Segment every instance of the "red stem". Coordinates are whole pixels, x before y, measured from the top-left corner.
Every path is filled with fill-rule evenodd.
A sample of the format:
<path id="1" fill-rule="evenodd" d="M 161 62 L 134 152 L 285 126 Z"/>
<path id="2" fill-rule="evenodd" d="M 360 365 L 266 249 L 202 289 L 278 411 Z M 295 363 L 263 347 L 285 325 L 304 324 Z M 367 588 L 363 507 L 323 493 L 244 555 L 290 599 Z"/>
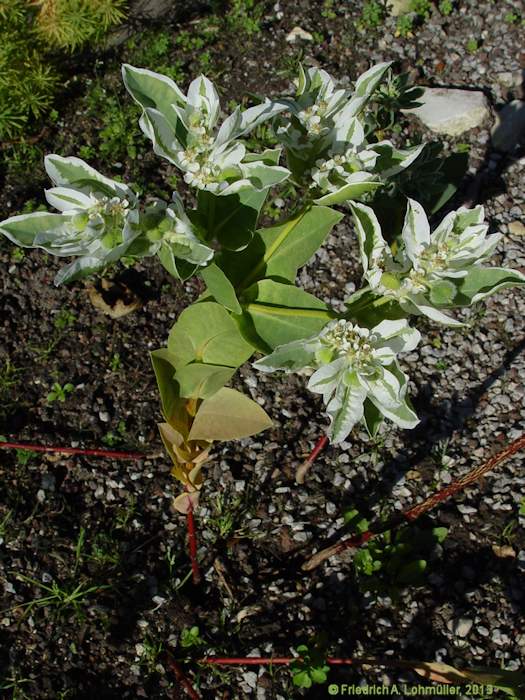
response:
<path id="1" fill-rule="evenodd" d="M 35 445 L 23 443 L 0 442 L 0 448 L 11 449 L 20 449 L 38 452 L 58 453 L 78 455 L 84 455 L 106 457 L 117 459 L 129 459 L 138 460 L 146 458 L 148 456 L 140 453 L 114 451 L 101 449 L 88 449 L 64 447 L 47 446 Z"/>
<path id="2" fill-rule="evenodd" d="M 177 661 L 170 656 L 169 655 L 168 660 L 177 680 L 181 685 L 184 689 L 188 696 L 193 700 L 201 700 L 201 697 L 193 687 L 191 683 L 187 677 L 184 673 L 181 667 Z"/>
<path id="3" fill-rule="evenodd" d="M 193 505 L 190 497 L 188 496 L 187 524 L 189 551 L 191 563 L 193 583 L 196 585 L 200 583 L 201 579 L 201 575 L 197 557 L 197 544 Z M 188 491 L 187 486 L 185 491 Z"/>
<path id="4" fill-rule="evenodd" d="M 319 438 L 317 442 L 309 456 L 305 461 L 309 463 L 313 463 L 319 453 L 323 450 L 326 445 L 328 441 L 328 437 L 326 435 Z"/>
<path id="5" fill-rule="evenodd" d="M 309 558 L 301 567 L 303 571 L 311 571 L 327 559 L 340 554 L 345 550 L 359 548 L 369 540 L 386 531 L 398 527 L 403 520 L 411 523 L 440 503 L 444 501 L 478 480 L 488 472 L 495 468 L 500 463 L 525 448 L 525 435 L 522 435 L 499 452 L 492 456 L 489 460 L 460 478 L 454 481 L 448 486 L 430 496 L 421 503 L 401 513 L 401 520 L 395 517 L 383 523 L 377 523 L 375 528 L 373 523 L 370 529 L 364 533 L 355 535 L 334 544 L 318 552 Z"/>
<path id="6" fill-rule="evenodd" d="M 207 657 L 198 661 L 198 663 L 210 665 L 287 665 L 295 661 L 303 661 L 302 657 L 275 657 L 271 658 L 261 657 Z M 330 665 L 343 665 L 366 664 L 372 659 L 333 658 L 330 657 L 326 659 L 326 663 Z"/>

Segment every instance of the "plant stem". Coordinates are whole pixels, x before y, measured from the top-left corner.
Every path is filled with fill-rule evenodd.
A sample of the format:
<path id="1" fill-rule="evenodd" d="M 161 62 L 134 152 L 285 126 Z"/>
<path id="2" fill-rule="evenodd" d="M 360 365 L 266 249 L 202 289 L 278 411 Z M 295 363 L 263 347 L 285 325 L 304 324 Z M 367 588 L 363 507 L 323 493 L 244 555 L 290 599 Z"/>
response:
<path id="1" fill-rule="evenodd" d="M 190 496 L 188 496 L 187 526 L 188 534 L 189 553 L 191 562 L 192 576 L 194 585 L 198 585 L 201 580 L 201 575 L 197 557 L 197 544 L 193 505 Z M 186 491 L 188 491 L 188 487 L 186 485 Z"/>
<path id="2" fill-rule="evenodd" d="M 179 663 L 168 654 L 168 661 L 170 666 L 174 673 L 177 680 L 191 699 L 192 700 L 201 700 L 201 696 L 196 691 L 187 677 L 184 673 Z M 178 697 L 178 695 L 174 695 L 174 698 Z"/>
<path id="3" fill-rule="evenodd" d="M 89 449 L 75 448 L 56 446 L 45 446 L 20 443 L 0 442 L 0 448 L 9 449 L 22 449 L 37 452 L 60 453 L 66 454 L 95 456 L 112 458 L 117 459 L 131 459 L 138 460 L 146 458 L 148 456 L 140 453 L 114 451 L 102 449 Z"/>
<path id="4" fill-rule="evenodd" d="M 198 664 L 209 665 L 216 665 L 220 666 L 231 665 L 253 666 L 254 665 L 288 665 L 294 662 L 303 660 L 301 657 L 211 657 L 208 657 L 198 660 Z M 327 657 L 326 663 L 333 666 L 344 665 L 353 665 L 357 666 L 366 665 L 373 665 L 397 668 L 411 668 L 421 662 L 401 661 L 394 661 L 386 659 L 376 658 L 339 658 Z"/>
<path id="5" fill-rule="evenodd" d="M 374 537 L 385 532 L 396 528 L 405 522 L 411 523 L 438 504 L 449 498 L 469 485 L 476 481 L 503 461 L 507 459 L 520 450 L 525 448 L 525 434 L 495 455 L 482 465 L 471 471 L 463 477 L 454 481 L 450 485 L 425 499 L 422 503 L 407 510 L 383 523 L 379 522 L 372 523 L 369 530 L 364 533 L 355 535 L 319 551 L 307 560 L 301 567 L 303 571 L 310 571 L 316 568 L 326 560 L 343 552 L 348 549 L 357 549 Z"/>
<path id="6" fill-rule="evenodd" d="M 312 451 L 306 460 L 297 468 L 296 473 L 296 482 L 300 484 L 304 483 L 306 475 L 319 453 L 323 450 L 326 445 L 328 441 L 328 436 L 323 436 L 318 439 Z"/>

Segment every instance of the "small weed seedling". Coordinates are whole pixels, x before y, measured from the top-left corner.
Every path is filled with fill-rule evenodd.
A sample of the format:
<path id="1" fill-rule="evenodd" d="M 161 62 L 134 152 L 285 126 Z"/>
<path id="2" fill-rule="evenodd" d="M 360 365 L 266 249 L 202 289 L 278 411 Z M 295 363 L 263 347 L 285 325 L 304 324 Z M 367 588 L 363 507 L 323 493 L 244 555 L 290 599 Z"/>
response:
<path id="1" fill-rule="evenodd" d="M 74 391 L 74 385 L 70 383 L 66 383 L 63 387 L 60 383 L 56 382 L 52 386 L 52 390 L 47 396 L 47 403 L 51 404 L 56 401 L 63 403 L 65 402 L 68 395 Z"/>
<path id="2" fill-rule="evenodd" d="M 422 20 L 426 20 L 430 18 L 432 10 L 432 4 L 430 0 L 411 0 L 410 7 L 410 11 L 414 13 L 416 16 Z"/>
<path id="3" fill-rule="evenodd" d="M 16 264 L 20 263 L 24 260 L 25 256 L 25 251 L 21 248 L 15 247 L 12 251 L 10 257 L 11 261 Z"/>
<path id="4" fill-rule="evenodd" d="M 427 560 L 437 544 L 443 542 L 447 535 L 447 529 L 442 527 L 424 528 L 414 526 L 410 527 L 405 526 L 395 531 L 389 531 L 375 538 L 356 552 L 353 561 L 357 582 L 362 591 L 371 591 L 378 594 L 398 595 L 401 589 L 409 585 L 418 586 L 424 584 L 424 574 L 427 567 Z M 369 524 L 355 509 L 345 513 L 345 522 L 353 533 L 362 533 L 368 530 Z"/>
<path id="5" fill-rule="evenodd" d="M 326 682 L 328 675 L 329 667 L 326 663 L 326 650 L 320 646 L 316 645 L 309 646 L 304 644 L 297 647 L 297 652 L 301 658 L 294 661 L 290 664 L 290 670 L 292 674 L 293 683 L 296 687 L 303 688 L 309 688 L 314 684 L 322 684 Z"/>
<path id="6" fill-rule="evenodd" d="M 520 15 L 513 11 L 507 12 L 504 18 L 507 23 L 512 24 L 516 24 L 514 25 L 520 24 Z M 522 23 L 523 25 L 523 20 Z"/>
<path id="7" fill-rule="evenodd" d="M 125 438 L 127 432 L 126 425 L 124 420 L 120 420 L 117 426 L 116 431 L 108 431 L 102 438 L 102 442 L 106 445 L 112 447 L 121 444 Z"/>
<path id="8" fill-rule="evenodd" d="M 476 52 L 479 48 L 479 41 L 475 38 L 470 38 L 467 42 L 466 46 L 466 50 L 470 53 L 472 54 Z"/>
<path id="9" fill-rule="evenodd" d="M 155 672 L 160 661 L 160 658 L 163 652 L 163 646 L 162 642 L 156 642 L 147 637 L 143 641 L 135 645 L 136 652 L 139 658 L 139 663 L 151 674 Z"/>
<path id="10" fill-rule="evenodd" d="M 75 324 L 76 318 L 75 314 L 67 309 L 61 309 L 55 317 L 53 322 L 54 326 L 57 330 L 62 331 L 66 330 Z"/>
<path id="11" fill-rule="evenodd" d="M 104 585 L 95 585 L 91 586 L 81 583 L 74 586 L 62 587 L 59 582 L 53 581 L 48 585 L 18 573 L 16 575 L 19 580 L 37 587 L 41 589 L 44 593 L 43 597 L 36 598 L 28 602 L 14 607 L 24 609 L 26 614 L 33 614 L 34 610 L 48 607 L 54 609 L 59 616 L 64 615 L 68 612 L 73 611 L 81 620 L 84 614 L 83 608 L 89 596 L 103 589 L 109 587 Z"/>
<path id="12" fill-rule="evenodd" d="M 448 16 L 453 13 L 454 5 L 452 0 L 441 0 L 439 3 L 439 9 L 440 13 L 444 16 Z"/>
<path id="13" fill-rule="evenodd" d="M 200 636 L 199 626 L 194 626 L 192 627 L 183 629 L 180 635 L 180 646 L 184 649 L 186 649 L 203 646 L 205 644 L 204 640 Z"/>
<path id="14" fill-rule="evenodd" d="M 405 14 L 401 15 L 397 18 L 396 29 L 395 35 L 404 38 L 413 37 L 414 24 L 414 20 L 413 15 Z"/>
<path id="15" fill-rule="evenodd" d="M 381 0 L 367 0 L 363 5 L 361 12 L 361 17 L 359 21 L 359 27 L 363 29 L 376 29 L 382 25 L 385 20 L 388 13 L 385 3 Z"/>
<path id="16" fill-rule="evenodd" d="M 9 522 L 10 522 L 12 518 L 13 512 L 12 510 L 8 510 L 3 516 L 0 520 L 0 544 L 4 543 L 6 540 Z"/>

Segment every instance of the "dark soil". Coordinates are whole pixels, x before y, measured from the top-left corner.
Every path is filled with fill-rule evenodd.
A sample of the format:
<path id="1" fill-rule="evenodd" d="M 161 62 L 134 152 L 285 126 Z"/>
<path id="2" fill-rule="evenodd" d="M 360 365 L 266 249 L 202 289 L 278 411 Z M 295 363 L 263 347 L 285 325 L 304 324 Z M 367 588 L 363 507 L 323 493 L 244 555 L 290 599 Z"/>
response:
<path id="1" fill-rule="evenodd" d="M 127 299 L 141 307 L 116 320 L 91 305 L 88 282 L 55 289 L 56 260 L 34 250 L 19 254 L 3 238 L 0 242 L 0 435 L 34 444 L 140 450 L 146 456 L 139 462 L 0 451 L 0 686 L 4 698 L 186 698 L 167 657 L 179 659 L 204 698 L 287 698 L 301 695 L 286 669 L 228 668 L 215 672 L 197 665 L 202 655 L 287 655 L 300 644 L 324 633 L 332 655 L 444 661 L 459 667 L 486 666 L 519 669 L 524 656 L 525 520 L 517 515 L 525 484 L 519 456 L 455 499 L 439 507 L 420 527 L 447 526 L 449 537 L 426 554 L 428 564 L 422 585 L 401 586 L 383 576 L 379 592 L 367 591 L 347 555 L 308 575 L 299 572 L 304 557 L 343 525 L 343 514 L 354 507 L 367 517 L 403 510 L 483 461 L 524 430 L 523 382 L 525 334 L 523 293 L 508 290 L 466 315 L 470 328 L 457 332 L 419 323 L 425 337 L 419 354 L 407 357 L 413 400 L 423 423 L 412 432 L 389 429 L 374 443 L 357 429 L 342 449 L 328 448 L 318 458 L 304 486 L 295 485 L 294 471 L 326 427 L 319 401 L 305 390 L 303 377 L 269 378 L 244 367 L 235 382 L 260 402 L 275 420 L 275 427 L 254 439 L 224 445 L 209 468 L 197 519 L 203 581 L 197 588 L 191 583 L 184 517 L 170 511 L 171 498 L 179 492 L 158 437 L 159 401 L 148 352 L 165 344 L 171 324 L 200 291 L 199 282 L 176 283 L 155 260 L 107 275 Z M 518 3 L 462 2 L 447 19 L 436 11 L 406 39 L 395 37 L 392 17 L 378 28 L 358 29 L 363 2 L 306 1 L 294 3 L 260 2 L 259 30 L 250 34 L 246 23 L 204 3 L 170 8 L 159 20 L 131 16 L 128 41 L 72 59 L 57 115 L 34 145 L 4 144 L 1 168 L 0 219 L 20 211 L 29 199 L 38 207 L 47 184 L 40 160 L 42 153 L 78 154 L 80 146 L 92 147 L 91 163 L 111 176 L 122 176 L 155 194 L 170 189 L 177 173 L 149 151 L 119 78 L 120 62 L 139 62 L 159 32 L 166 32 L 172 41 L 152 69 L 176 65 L 184 84 L 205 68 L 220 88 L 224 106 L 249 94 L 273 94 L 288 90 L 299 59 L 321 66 L 343 81 L 353 80 L 374 61 L 394 59 L 420 83 L 482 88 L 496 106 L 520 93 L 497 85 L 495 72 L 519 69 L 518 28 L 503 19 Z M 357 243 L 347 218 L 300 277 L 303 285 L 328 301 L 341 300 L 348 283 L 358 283 Z M 517 153 L 494 178 L 485 179 L 480 194 L 493 228 L 503 230 L 523 213 L 523 196 L 517 187 L 525 165 Z M 407 672 L 351 669 L 331 671 L 330 682 L 362 683 L 419 682 Z M 458 206 L 486 156 L 487 128 L 457 138 L 471 145 L 470 174 L 457 198 Z M 515 267 L 525 266 L 525 239 L 507 235 L 496 262 Z M 103 133 L 117 112 L 134 127 L 132 136 Z M 295 25 L 313 34 L 314 41 L 291 46 L 285 38 Z M 92 95 L 95 83 L 118 105 L 110 115 Z M 63 402 L 47 398 L 54 382 L 75 386 Z M 182 648 L 181 631 L 198 626 L 201 644 Z M 478 55 L 465 54 L 465 44 L 473 34 L 483 39 Z M 466 637 L 456 634 L 461 617 L 473 622 Z M 173 43 L 182 31 L 206 43 Z M 306 693 L 307 698 L 327 697 L 325 685 Z M 105 292 L 106 303 L 115 304 L 115 294 Z"/>

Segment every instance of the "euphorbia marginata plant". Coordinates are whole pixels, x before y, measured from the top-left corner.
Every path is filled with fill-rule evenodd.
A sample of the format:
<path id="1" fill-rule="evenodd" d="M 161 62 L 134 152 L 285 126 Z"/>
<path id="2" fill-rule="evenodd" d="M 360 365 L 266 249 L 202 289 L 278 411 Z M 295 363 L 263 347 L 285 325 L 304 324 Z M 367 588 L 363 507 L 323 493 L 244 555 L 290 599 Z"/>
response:
<path id="1" fill-rule="evenodd" d="M 141 201 L 129 186 L 102 175 L 78 158 L 49 155 L 44 163 L 54 186 L 46 191 L 47 202 L 60 213 L 40 212 L 12 217 L 0 224 L 0 231 L 16 245 L 41 248 L 54 255 L 74 258 L 56 276 L 55 284 L 82 278 L 122 258 L 137 259 L 156 255 L 170 274 L 179 279 L 200 275 L 207 290 L 181 313 L 169 334 L 167 346 L 151 353 L 165 420 L 158 426 L 176 477 L 186 488 L 173 505 L 182 512 L 197 501 L 203 479 L 201 470 L 214 442 L 250 436 L 271 426 L 270 418 L 258 403 L 226 385 L 255 352 L 264 355 L 253 364 L 259 371 L 309 372 L 308 389 L 323 396 L 330 422 L 329 435 L 333 443 L 341 443 L 360 420 L 375 435 L 384 417 L 407 429 L 419 422 L 408 398 L 408 378 L 399 365 L 401 353 L 414 351 L 421 335 L 408 322 L 421 314 L 438 323 L 458 325 L 449 309 L 471 304 L 502 288 L 524 284 L 525 278 L 519 271 L 483 266 L 499 241 L 499 235 L 488 236 L 482 207 L 449 212 L 432 232 L 422 204 L 402 196 L 401 173 L 418 160 L 424 146 L 401 149 L 375 136 L 368 108 L 391 69 L 387 62 L 371 68 L 357 80 L 354 90 L 338 88 L 332 77 L 319 68 L 301 69 L 295 95 L 266 100 L 243 111 L 239 107 L 222 121 L 217 90 L 203 75 L 190 84 L 187 95 L 169 78 L 142 68 L 123 66 L 124 85 L 143 110 L 139 124 L 157 154 L 181 170 L 186 186 L 196 189 L 193 208 L 185 208 L 180 192 L 168 202 L 148 197 Z M 339 312 L 296 284 L 298 270 L 310 260 L 349 208 L 354 219 L 363 270 L 363 286 L 346 301 L 346 311 Z M 266 198 L 289 179 L 298 198 L 285 220 L 271 226 L 256 228 Z M 281 146 L 250 153 L 242 139 L 267 120 Z M 382 230 L 380 222 L 386 197 L 393 212 L 391 230 Z M 449 186 L 441 205 L 455 190 Z M 395 221 L 404 219 L 403 227 L 396 231 Z"/>

